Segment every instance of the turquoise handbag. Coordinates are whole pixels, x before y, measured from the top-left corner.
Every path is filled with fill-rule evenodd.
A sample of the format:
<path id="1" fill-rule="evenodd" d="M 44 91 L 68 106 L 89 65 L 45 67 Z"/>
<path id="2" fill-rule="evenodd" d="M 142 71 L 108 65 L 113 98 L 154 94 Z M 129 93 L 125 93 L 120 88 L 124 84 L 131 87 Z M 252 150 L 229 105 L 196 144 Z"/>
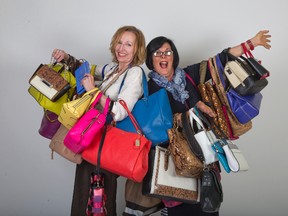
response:
<path id="1" fill-rule="evenodd" d="M 152 142 L 152 146 L 163 143 L 167 142 L 169 140 L 167 130 L 172 128 L 173 124 L 173 116 L 168 97 L 166 90 L 163 88 L 153 94 L 149 95 L 148 90 L 148 85 L 145 73 L 141 67 L 143 75 L 142 81 L 144 94 L 142 98 L 137 101 L 132 111 L 132 115 L 134 116 L 146 138 Z M 125 119 L 116 123 L 116 127 L 123 130 L 130 132 L 136 132 L 135 128 L 132 123 L 130 118 L 126 117 Z"/>

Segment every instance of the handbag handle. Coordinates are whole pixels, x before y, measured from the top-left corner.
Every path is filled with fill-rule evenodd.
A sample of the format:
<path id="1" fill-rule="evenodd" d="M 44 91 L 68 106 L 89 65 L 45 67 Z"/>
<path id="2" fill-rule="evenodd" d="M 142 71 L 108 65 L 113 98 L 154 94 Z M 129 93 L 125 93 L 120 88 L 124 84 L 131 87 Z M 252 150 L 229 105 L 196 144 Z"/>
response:
<path id="1" fill-rule="evenodd" d="M 244 53 L 247 58 L 250 58 L 248 57 L 253 58 L 254 58 L 254 57 L 251 52 L 251 51 L 247 49 L 246 45 L 243 43 L 241 43 L 242 48 Z"/>
<path id="2" fill-rule="evenodd" d="M 129 118 L 130 118 L 132 123 L 133 123 L 133 125 L 135 128 L 137 133 L 141 135 L 143 135 L 143 133 L 137 121 L 133 115 L 128 108 L 128 107 L 125 101 L 121 99 L 118 102 L 122 105 L 128 114 Z"/>

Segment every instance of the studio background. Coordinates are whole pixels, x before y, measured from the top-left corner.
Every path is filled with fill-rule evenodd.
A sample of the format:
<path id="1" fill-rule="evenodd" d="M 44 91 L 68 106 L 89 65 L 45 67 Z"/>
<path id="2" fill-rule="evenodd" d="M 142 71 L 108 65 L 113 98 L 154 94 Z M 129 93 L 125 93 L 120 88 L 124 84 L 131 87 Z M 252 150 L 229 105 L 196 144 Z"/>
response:
<path id="1" fill-rule="evenodd" d="M 220 216 L 264 216 L 268 215 L 283 216 L 288 212 L 287 161 L 287 72 L 286 60 L 288 31 L 287 24 L 288 17 L 287 10 L 288 3 L 284 0 L 274 1 L 253 0 L 232 1 L 226 0 L 210 1 L 128 0 L 108 0 L 104 1 L 88 0 L 0 0 L 0 75 L 1 79 L 0 88 L 1 103 L 0 110 L 1 139 L 0 162 L 0 216 L 32 216 L 36 215 L 49 216 L 66 216 L 70 214 L 70 210 L 74 180 L 75 165 L 55 154 L 52 161 L 50 157 L 49 140 L 39 136 L 38 131 L 43 112 L 34 99 L 27 92 L 29 79 L 40 63 L 49 63 L 53 48 L 63 49 L 78 58 L 84 58 L 92 63 L 105 64 L 111 61 L 109 48 L 110 40 L 117 28 L 124 25 L 134 25 L 141 29 L 145 35 L 147 43 L 156 36 L 163 35 L 172 39 L 177 46 L 180 56 L 180 66 L 196 63 L 213 56 L 227 47 L 236 45 L 252 37 L 260 30 L 269 29 L 272 36 L 272 47 L 269 51 L 261 47 L 253 51 L 254 56 L 260 58 L 265 66 L 270 70 L 269 85 L 263 91 L 263 98 L 260 115 L 253 120 L 253 129 L 242 136 L 236 143 L 247 158 L 250 168 L 248 172 L 226 174 L 223 169 L 222 180 L 224 195 L 224 202 L 221 207 Z M 120 216 L 124 206 L 124 178 L 118 178 L 118 213 Z"/>

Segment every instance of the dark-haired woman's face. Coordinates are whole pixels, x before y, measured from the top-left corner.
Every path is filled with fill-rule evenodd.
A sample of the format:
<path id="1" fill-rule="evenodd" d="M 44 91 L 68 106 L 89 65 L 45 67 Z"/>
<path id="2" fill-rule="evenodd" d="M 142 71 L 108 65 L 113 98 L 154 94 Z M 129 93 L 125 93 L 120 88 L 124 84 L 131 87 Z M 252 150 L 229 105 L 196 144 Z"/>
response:
<path id="1" fill-rule="evenodd" d="M 152 52 L 153 58 L 152 56 L 153 62 L 154 71 L 165 77 L 169 80 L 171 80 L 174 74 L 173 62 L 174 58 L 173 56 L 173 52 L 169 43 L 164 43 L 160 48 L 153 53 Z"/>

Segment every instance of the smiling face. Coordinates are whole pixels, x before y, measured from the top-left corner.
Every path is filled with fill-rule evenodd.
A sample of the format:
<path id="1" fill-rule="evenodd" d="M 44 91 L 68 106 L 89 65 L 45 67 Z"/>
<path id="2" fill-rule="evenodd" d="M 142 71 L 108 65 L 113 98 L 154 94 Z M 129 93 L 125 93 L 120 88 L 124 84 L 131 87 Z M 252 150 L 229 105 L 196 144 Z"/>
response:
<path id="1" fill-rule="evenodd" d="M 171 55 L 166 55 L 165 52 L 167 53 L 168 54 L 170 52 L 166 52 L 166 51 L 172 51 L 171 47 L 169 43 L 165 42 L 155 53 L 162 54 L 159 56 L 155 56 L 153 52 L 153 67 L 154 71 L 165 77 L 169 80 L 171 80 L 174 74 L 173 61 L 174 59 L 173 52 L 170 53 Z"/>
<path id="2" fill-rule="evenodd" d="M 136 36 L 134 33 L 127 31 L 125 31 L 120 38 L 118 42 L 115 47 L 115 55 L 119 64 L 123 64 L 128 65 L 132 62 L 135 54 L 135 50 L 136 44 L 135 46 L 136 40 Z"/>

